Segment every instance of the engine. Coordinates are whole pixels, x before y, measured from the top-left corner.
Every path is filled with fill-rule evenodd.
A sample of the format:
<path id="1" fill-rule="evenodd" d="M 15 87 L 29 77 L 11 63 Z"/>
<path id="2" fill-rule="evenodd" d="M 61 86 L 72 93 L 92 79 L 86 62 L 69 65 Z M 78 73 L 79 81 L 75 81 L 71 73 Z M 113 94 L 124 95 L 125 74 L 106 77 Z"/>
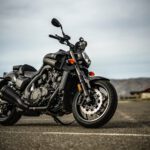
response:
<path id="1" fill-rule="evenodd" d="M 48 99 L 58 86 L 61 80 L 61 73 L 53 69 L 51 70 L 46 70 L 38 80 L 35 81 L 37 82 L 32 83 L 32 85 L 30 89 L 30 102 L 28 103 L 32 104 L 36 104 L 38 103 L 39 105 L 39 102 L 42 103 L 46 100 L 44 99 Z"/>

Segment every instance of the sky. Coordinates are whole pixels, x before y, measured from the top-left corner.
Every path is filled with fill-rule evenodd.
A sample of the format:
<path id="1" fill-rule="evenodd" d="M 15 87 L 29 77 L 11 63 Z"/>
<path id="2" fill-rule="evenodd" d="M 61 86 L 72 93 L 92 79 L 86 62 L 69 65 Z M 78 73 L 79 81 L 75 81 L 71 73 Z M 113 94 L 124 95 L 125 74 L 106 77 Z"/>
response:
<path id="1" fill-rule="evenodd" d="M 8 72 L 12 70 L 12 65 L 29 64 L 39 69 L 42 64 L 42 60 L 45 54 L 58 51 L 60 49 L 68 50 L 68 48 L 55 40 L 48 37 L 48 34 L 56 34 L 61 35 L 60 29 L 51 25 L 51 19 L 55 17 L 60 21 L 63 26 L 65 33 L 71 36 L 71 42 L 74 43 L 78 41 L 79 37 L 83 37 L 88 43 L 86 51 L 92 61 L 90 70 L 94 71 L 96 75 L 116 79 L 140 77 L 150 77 L 150 0 L 74 0 L 76 1 L 70 0 L 0 0 L 0 76 L 2 76 L 4 72 Z"/>

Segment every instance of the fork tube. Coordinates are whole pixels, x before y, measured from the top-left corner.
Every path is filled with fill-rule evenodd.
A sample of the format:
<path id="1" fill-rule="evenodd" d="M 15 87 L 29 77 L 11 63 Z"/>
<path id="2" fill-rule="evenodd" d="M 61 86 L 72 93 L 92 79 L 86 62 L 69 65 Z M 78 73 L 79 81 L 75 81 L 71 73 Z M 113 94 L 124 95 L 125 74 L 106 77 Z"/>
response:
<path id="1" fill-rule="evenodd" d="M 89 97 L 89 93 L 86 87 L 85 82 L 81 73 L 81 71 L 79 67 L 75 57 L 73 51 L 70 50 L 70 54 L 73 59 L 74 59 L 76 63 L 75 64 L 75 68 L 80 82 L 84 92 L 85 97 Z"/>

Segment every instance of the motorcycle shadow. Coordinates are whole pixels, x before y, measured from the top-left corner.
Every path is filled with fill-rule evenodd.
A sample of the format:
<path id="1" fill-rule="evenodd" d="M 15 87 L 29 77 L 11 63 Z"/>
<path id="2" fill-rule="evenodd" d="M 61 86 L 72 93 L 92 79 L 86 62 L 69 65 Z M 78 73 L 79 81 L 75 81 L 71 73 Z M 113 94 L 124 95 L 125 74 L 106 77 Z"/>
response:
<path id="1" fill-rule="evenodd" d="M 107 124 L 104 126 L 102 127 L 107 129 L 108 128 L 137 128 L 150 127 L 150 121 L 140 121 L 136 122 L 126 121 L 113 121 L 115 122 L 111 122 Z"/>
<path id="2" fill-rule="evenodd" d="M 99 128 L 102 129 L 109 129 L 113 128 L 111 129 L 118 128 L 137 128 L 150 127 L 150 121 L 141 121 L 137 122 L 123 121 L 112 121 L 114 122 L 110 122 L 105 125 L 102 127 Z M 68 125 L 64 125 L 53 122 L 35 122 L 29 123 L 31 122 L 25 123 L 20 123 L 22 122 L 18 123 L 14 126 L 23 126 L 38 127 L 62 127 L 60 126 L 64 127 L 68 127 L 71 128 L 78 127 L 85 128 L 81 126 L 76 122 L 71 123 L 73 124 Z"/>
<path id="3" fill-rule="evenodd" d="M 18 123 L 14 126 L 19 126 L 17 127 L 21 126 L 25 126 L 36 127 L 59 127 L 60 126 L 67 127 L 65 126 L 70 127 L 76 127 L 81 126 L 79 124 L 75 122 L 75 123 L 70 124 L 72 125 L 64 125 L 57 123 L 53 122 L 49 122 L 39 123 L 40 122 L 36 123 L 35 122 L 33 123 Z"/>

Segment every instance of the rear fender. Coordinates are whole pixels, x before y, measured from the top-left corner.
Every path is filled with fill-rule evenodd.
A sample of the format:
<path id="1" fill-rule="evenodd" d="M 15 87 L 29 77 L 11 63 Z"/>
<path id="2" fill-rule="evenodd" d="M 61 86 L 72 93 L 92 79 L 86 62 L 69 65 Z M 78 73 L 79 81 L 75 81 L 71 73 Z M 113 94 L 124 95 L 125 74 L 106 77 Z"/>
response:
<path id="1" fill-rule="evenodd" d="M 14 72 L 10 72 L 6 74 L 2 77 L 0 77 L 0 89 L 5 85 L 7 85 L 9 81 L 15 82 L 16 80 L 16 74 Z"/>
<path id="2" fill-rule="evenodd" d="M 13 71 L 11 72 L 10 72 L 3 76 L 5 77 L 2 77 L 6 80 L 14 82 L 16 81 L 16 75 Z"/>
<path id="3" fill-rule="evenodd" d="M 0 91 L 2 87 L 7 84 L 7 80 L 1 78 L 0 81 Z"/>

